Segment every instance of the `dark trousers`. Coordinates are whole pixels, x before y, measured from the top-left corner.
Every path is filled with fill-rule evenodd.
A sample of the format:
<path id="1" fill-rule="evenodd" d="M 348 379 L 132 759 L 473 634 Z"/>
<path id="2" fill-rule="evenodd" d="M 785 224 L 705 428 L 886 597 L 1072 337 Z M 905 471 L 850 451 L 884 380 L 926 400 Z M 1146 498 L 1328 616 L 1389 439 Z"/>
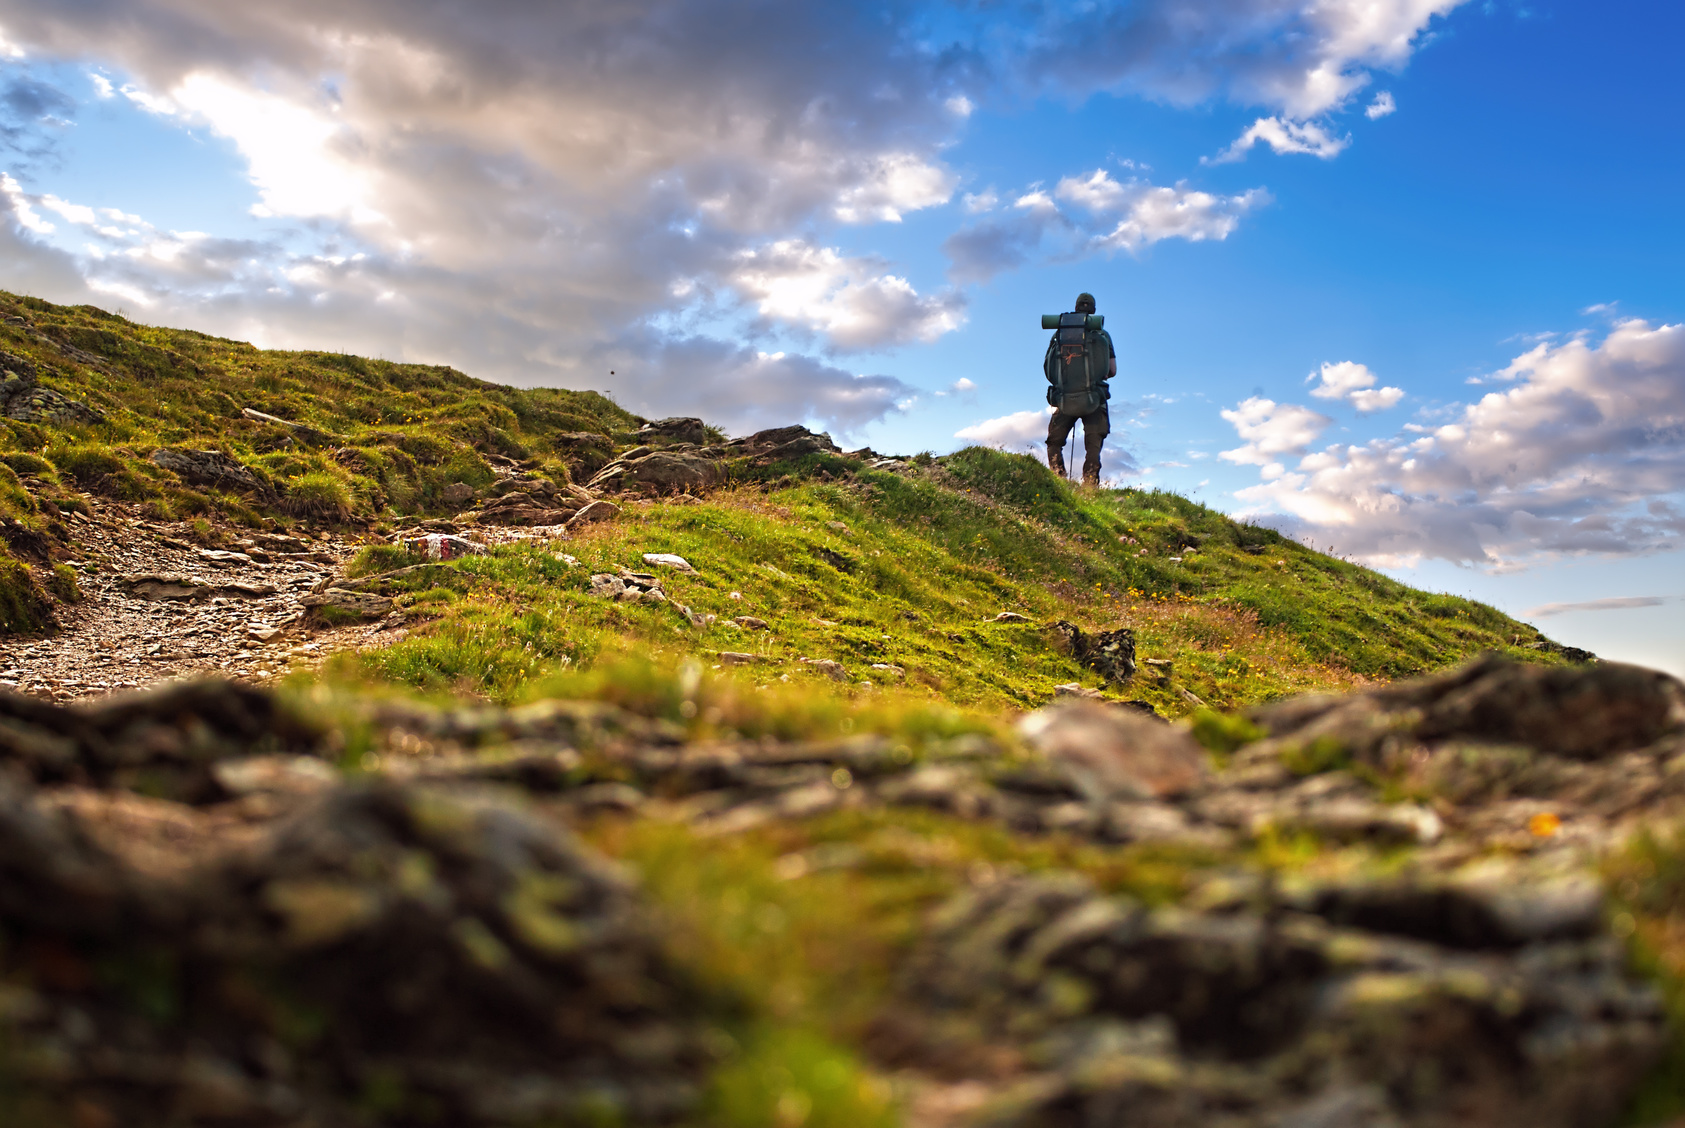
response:
<path id="1" fill-rule="evenodd" d="M 1063 476 L 1066 472 L 1063 455 L 1064 445 L 1079 419 L 1082 423 L 1085 454 L 1083 473 L 1083 480 L 1097 483 L 1101 466 L 1100 457 L 1103 444 L 1110 431 L 1109 406 L 1104 405 L 1081 417 L 1054 412 L 1049 421 L 1047 445 L 1049 465 Z"/>

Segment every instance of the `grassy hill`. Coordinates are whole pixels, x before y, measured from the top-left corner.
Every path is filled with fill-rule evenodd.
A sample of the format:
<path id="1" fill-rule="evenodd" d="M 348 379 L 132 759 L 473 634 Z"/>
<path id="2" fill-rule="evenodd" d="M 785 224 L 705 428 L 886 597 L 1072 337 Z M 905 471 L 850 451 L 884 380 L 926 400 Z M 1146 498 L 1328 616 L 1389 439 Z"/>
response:
<path id="1" fill-rule="evenodd" d="M 798 657 L 840 661 L 850 682 L 897 680 L 873 664 L 900 666 L 908 694 L 984 709 L 1031 706 L 1087 672 L 1042 626 L 1064 619 L 1089 632 L 1130 626 L 1146 664 L 1129 692 L 1173 716 L 1189 712 L 1196 698 L 1217 708 L 1437 669 L 1487 649 L 1557 661 L 1537 630 L 1474 601 L 1423 592 L 1162 491 L 1078 491 L 1030 459 L 973 447 L 945 457 L 915 456 L 903 470 L 869 470 L 859 461 L 820 453 L 772 466 L 694 503 L 635 501 L 619 521 L 587 528 L 568 547 L 578 566 L 540 546 L 513 547 L 392 582 L 412 626 L 403 644 L 342 665 L 339 672 L 514 702 L 537 693 L 547 678 L 633 655 L 668 666 L 730 650 L 767 659 L 744 673 L 762 684 L 803 670 Z M 157 520 L 194 520 L 208 542 L 229 526 L 286 528 L 339 525 L 372 543 L 354 570 L 370 574 L 414 563 L 381 543 L 395 526 L 456 510 L 442 496 L 453 483 L 481 489 L 494 480 L 492 460 L 511 460 L 558 483 L 589 478 L 644 422 L 595 392 L 508 388 L 445 369 L 325 353 L 269 351 L 188 331 L 148 327 L 99 310 L 0 294 L 0 349 L 7 368 L 89 411 L 77 414 L 54 401 L 0 422 L 0 517 L 5 523 L 3 625 L 13 630 L 41 629 L 66 581 L 49 566 L 65 553 L 65 514 L 93 495 L 133 502 Z M 589 574 L 643 565 L 645 552 L 679 553 L 698 571 L 664 575 L 668 593 L 714 623 L 696 628 L 669 605 L 620 605 L 587 594 Z M 195 486 L 151 460 L 157 450 L 219 449 L 249 471 L 258 489 Z M 728 621 L 746 615 L 769 629 L 747 631 Z M 1003 611 L 1028 621 L 992 622 Z"/>

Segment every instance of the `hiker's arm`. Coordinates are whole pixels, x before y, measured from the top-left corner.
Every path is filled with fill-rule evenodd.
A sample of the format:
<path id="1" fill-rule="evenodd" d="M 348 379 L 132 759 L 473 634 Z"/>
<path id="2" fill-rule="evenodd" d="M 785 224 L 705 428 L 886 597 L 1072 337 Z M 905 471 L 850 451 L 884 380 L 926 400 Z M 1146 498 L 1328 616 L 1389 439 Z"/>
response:
<path id="1" fill-rule="evenodd" d="M 1117 374 L 1117 361 L 1114 354 L 1109 361 L 1109 367 L 1108 378 L 1114 378 Z"/>

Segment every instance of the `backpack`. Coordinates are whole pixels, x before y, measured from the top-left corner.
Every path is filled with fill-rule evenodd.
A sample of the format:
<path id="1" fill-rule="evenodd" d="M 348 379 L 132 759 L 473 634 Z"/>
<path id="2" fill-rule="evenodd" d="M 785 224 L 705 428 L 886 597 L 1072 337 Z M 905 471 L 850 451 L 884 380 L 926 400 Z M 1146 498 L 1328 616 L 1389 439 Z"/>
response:
<path id="1" fill-rule="evenodd" d="M 1049 344 L 1044 363 L 1044 373 L 1049 382 L 1047 401 L 1059 414 L 1076 417 L 1086 416 L 1109 401 L 1108 377 L 1113 353 L 1109 335 L 1102 329 L 1087 329 L 1088 315 L 1078 312 L 1060 314 L 1058 328 Z"/>

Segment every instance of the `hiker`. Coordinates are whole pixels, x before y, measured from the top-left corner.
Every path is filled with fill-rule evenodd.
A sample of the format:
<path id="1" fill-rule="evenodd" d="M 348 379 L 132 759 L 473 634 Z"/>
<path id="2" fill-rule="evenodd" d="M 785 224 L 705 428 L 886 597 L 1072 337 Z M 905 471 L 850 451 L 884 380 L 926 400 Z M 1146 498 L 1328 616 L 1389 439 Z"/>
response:
<path id="1" fill-rule="evenodd" d="M 1043 316 L 1043 328 L 1056 328 L 1044 360 L 1044 372 L 1050 384 L 1046 399 L 1055 410 L 1049 421 L 1047 444 L 1048 467 L 1061 477 L 1068 476 L 1064 455 L 1065 443 L 1078 420 L 1082 421 L 1085 455 L 1081 474 L 1084 485 L 1099 486 L 1101 449 L 1109 431 L 1109 378 L 1116 375 L 1117 364 L 1110 336 L 1103 327 L 1103 318 L 1096 316 L 1096 299 L 1087 292 L 1078 295 L 1073 313 Z"/>

